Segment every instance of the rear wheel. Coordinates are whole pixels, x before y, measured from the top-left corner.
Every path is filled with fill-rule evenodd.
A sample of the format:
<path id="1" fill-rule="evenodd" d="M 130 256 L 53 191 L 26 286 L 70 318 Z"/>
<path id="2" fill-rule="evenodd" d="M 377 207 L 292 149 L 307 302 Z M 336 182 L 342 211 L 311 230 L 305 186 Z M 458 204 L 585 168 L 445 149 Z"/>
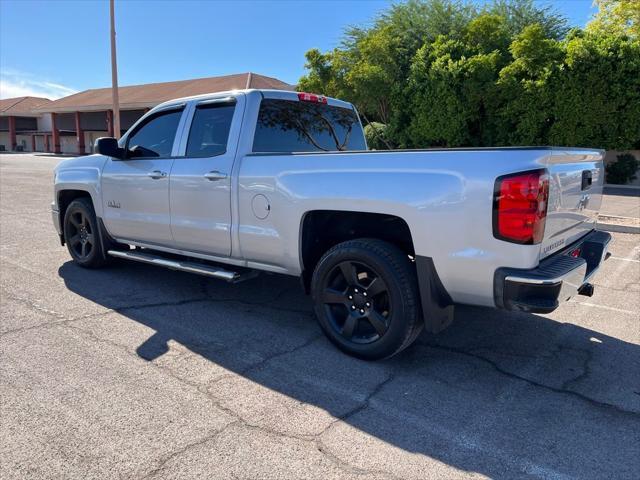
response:
<path id="1" fill-rule="evenodd" d="M 422 329 L 423 323 L 419 311 L 418 293 L 415 269 L 406 254 L 393 245 L 376 239 L 356 239 L 336 245 L 321 258 L 313 274 L 311 289 L 318 321 L 330 340 L 343 351 L 360 358 L 373 360 L 392 356 L 410 345 Z"/>
<path id="2" fill-rule="evenodd" d="M 104 257 L 96 218 L 92 203 L 88 198 L 79 198 L 71 202 L 72 203 L 66 208 L 64 219 L 64 236 L 67 247 L 70 254 L 73 259 L 79 266 L 87 268 L 98 268 L 104 266 L 107 262 Z"/>

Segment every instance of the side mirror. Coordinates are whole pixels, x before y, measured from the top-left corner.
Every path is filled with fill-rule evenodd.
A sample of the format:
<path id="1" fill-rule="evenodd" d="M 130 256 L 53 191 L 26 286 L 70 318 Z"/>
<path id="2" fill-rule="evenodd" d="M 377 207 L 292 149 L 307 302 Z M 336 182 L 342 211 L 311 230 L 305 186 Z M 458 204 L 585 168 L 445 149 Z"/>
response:
<path id="1" fill-rule="evenodd" d="M 101 137 L 96 140 L 94 146 L 94 151 L 99 154 L 116 158 L 121 159 L 125 159 L 124 149 L 120 148 L 116 139 L 112 137 Z"/>

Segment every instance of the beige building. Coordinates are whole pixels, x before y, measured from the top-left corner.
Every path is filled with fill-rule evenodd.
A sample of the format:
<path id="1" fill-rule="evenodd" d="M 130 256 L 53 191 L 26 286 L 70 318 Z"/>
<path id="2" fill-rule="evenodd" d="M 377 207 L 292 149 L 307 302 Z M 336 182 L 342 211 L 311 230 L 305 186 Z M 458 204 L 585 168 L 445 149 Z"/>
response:
<path id="1" fill-rule="evenodd" d="M 0 151 L 45 151 L 46 145 L 46 135 L 51 133 L 51 118 L 49 114 L 36 112 L 36 108 L 44 106 L 52 102 L 46 98 L 25 96 L 0 100 Z"/>
<path id="2" fill-rule="evenodd" d="M 45 98 L 23 97 L 0 100 L 0 150 L 11 151 L 34 151 L 76 154 L 90 153 L 95 139 L 104 136 L 113 136 L 112 88 L 101 88 L 88 90 L 53 101 Z M 121 134 L 133 125 L 146 111 L 163 102 L 176 98 L 236 89 L 255 88 L 293 90 L 293 86 L 274 78 L 252 73 L 242 73 L 233 75 L 119 87 L 119 98 Z"/>
<path id="3" fill-rule="evenodd" d="M 51 151 L 58 153 L 89 153 L 96 138 L 104 136 L 113 136 L 112 88 L 101 88 L 88 90 L 44 104 L 35 109 L 38 114 L 51 114 L 51 130 L 52 138 Z M 228 90 L 250 88 L 264 88 L 293 90 L 293 86 L 274 78 L 252 73 L 244 73 L 227 76 L 119 87 L 119 98 L 121 134 L 133 125 L 146 111 L 162 102 L 176 98 Z"/>

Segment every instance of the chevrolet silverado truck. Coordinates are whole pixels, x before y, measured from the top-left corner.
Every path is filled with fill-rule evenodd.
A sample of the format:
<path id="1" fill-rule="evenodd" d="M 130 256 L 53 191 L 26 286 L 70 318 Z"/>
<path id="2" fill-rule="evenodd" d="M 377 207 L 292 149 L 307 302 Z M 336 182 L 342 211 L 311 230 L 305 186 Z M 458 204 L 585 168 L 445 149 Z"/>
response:
<path id="1" fill-rule="evenodd" d="M 455 303 L 548 314 L 576 294 L 592 295 L 591 277 L 606 258 L 610 235 L 595 229 L 603 182 L 603 151 L 590 149 L 553 147 L 368 151 L 359 117 L 352 104 L 319 95 L 284 91 L 249 89 L 191 97 L 162 103 L 148 112 L 119 139 L 99 138 L 94 147 L 96 154 L 63 161 L 56 167 L 52 222 L 75 263 L 85 268 L 99 268 L 114 259 L 126 259 L 238 283 L 262 271 L 301 277 L 303 287 L 311 294 L 318 322 L 329 339 L 342 350 L 365 360 L 392 356 L 410 345 L 423 329 L 436 334 L 452 322 Z"/>

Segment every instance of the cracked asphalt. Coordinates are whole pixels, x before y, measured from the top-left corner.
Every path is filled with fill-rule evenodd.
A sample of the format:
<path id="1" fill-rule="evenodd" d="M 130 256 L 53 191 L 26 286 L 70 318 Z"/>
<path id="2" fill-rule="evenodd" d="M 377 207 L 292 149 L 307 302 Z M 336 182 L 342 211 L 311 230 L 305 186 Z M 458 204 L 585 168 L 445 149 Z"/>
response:
<path id="1" fill-rule="evenodd" d="M 434 479 L 451 478 L 638 479 L 640 468 L 640 235 L 614 234 L 613 255 L 597 275 L 595 296 L 577 298 L 549 315 L 511 314 L 484 308 L 457 307 L 454 326 L 439 336 L 423 335 L 414 346 L 392 360 L 368 364 L 341 354 L 323 337 L 313 317 L 311 305 L 294 278 L 266 274 L 237 286 L 145 265 L 121 263 L 100 271 L 79 270 L 58 242 L 49 216 L 55 158 L 4 154 L 0 156 L 0 275 L 1 297 L 0 350 L 0 477 L 4 480 L 29 478 L 102 479 L 106 478 L 373 479 Z"/>

